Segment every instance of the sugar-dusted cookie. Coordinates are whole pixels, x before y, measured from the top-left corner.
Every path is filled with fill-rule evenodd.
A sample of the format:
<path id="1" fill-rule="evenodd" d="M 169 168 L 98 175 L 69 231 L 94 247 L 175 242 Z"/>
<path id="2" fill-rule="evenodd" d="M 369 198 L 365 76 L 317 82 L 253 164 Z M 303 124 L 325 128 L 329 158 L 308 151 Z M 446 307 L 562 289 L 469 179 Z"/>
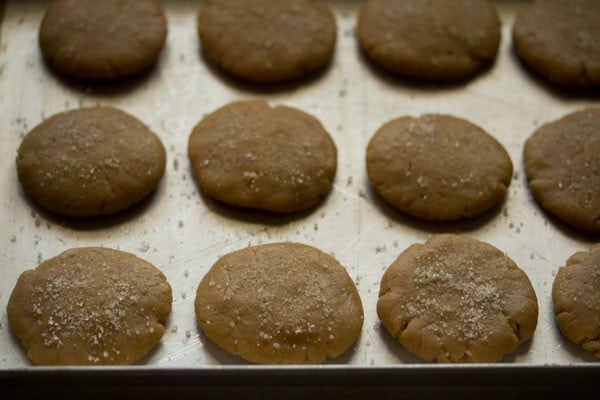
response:
<path id="1" fill-rule="evenodd" d="M 164 323 L 170 313 L 172 297 L 171 288 L 163 274 L 151 264 L 131 254 L 111 249 L 90 247 L 71 249 L 42 263 L 35 269 L 26 271 L 21 274 L 9 299 L 7 310 L 10 326 L 27 351 L 27 356 L 34 364 L 49 365 L 106 365 L 131 364 L 141 359 L 158 343 L 164 332 Z"/>
<path id="2" fill-rule="evenodd" d="M 524 149 L 524 162 L 530 189 L 538 203 L 547 211 L 571 226 L 595 233 L 600 233 L 600 108 L 593 108 L 572 113 L 558 120 L 543 125 L 526 141 Z"/>
<path id="3" fill-rule="evenodd" d="M 600 243 L 595 245 L 587 252 L 577 252 L 568 259 L 565 266 L 559 269 L 554 281 L 552 295 L 557 324 L 565 337 L 571 341 L 582 346 L 586 350 L 593 352 L 596 357 L 600 358 Z"/>
<path id="4" fill-rule="evenodd" d="M 255 100 L 230 103 L 205 117 L 193 130 L 189 139 L 189 155 L 196 180 L 203 191 L 212 197 L 232 205 L 284 213 L 305 210 L 316 206 L 331 189 L 337 166 L 337 152 L 334 142 L 317 119 L 299 110 L 284 106 L 270 107 L 265 101 Z"/>
<path id="5" fill-rule="evenodd" d="M 346 271 L 334 258 L 313 247 L 292 243 L 276 243 L 250 247 L 227 254 L 218 260 L 200 282 L 196 295 L 195 306 L 197 320 L 205 335 L 223 349 L 254 363 L 275 364 L 291 364 L 320 363 L 328 357 L 335 358 L 345 352 L 355 341 L 360 333 L 363 321 L 363 310 L 356 287 Z"/>
<path id="6" fill-rule="evenodd" d="M 166 19 L 161 4 L 155 0 L 54 0 L 48 7 L 41 24 L 39 34 L 39 43 L 43 54 L 50 65 L 63 74 L 71 77 L 92 80 L 110 80 L 130 76 L 147 69 L 155 63 L 159 56 L 165 41 L 167 32 Z"/>
<path id="7" fill-rule="evenodd" d="M 473 239 L 452 235 L 439 235 L 431 238 L 424 244 L 415 244 L 406 249 L 389 267 L 382 278 L 377 310 L 383 325 L 399 342 L 406 350 L 425 360 L 443 362 L 497 362 L 532 336 L 537 323 L 538 309 L 536 296 L 531 284 L 525 273 L 501 251 L 490 245 Z"/>
<path id="8" fill-rule="evenodd" d="M 365 54 L 373 61 L 391 72 L 407 77 L 438 81 L 448 81 L 464 79 L 475 75 L 495 59 L 500 41 L 500 22 L 494 7 L 488 0 L 367 0 L 360 13 L 358 23 L 358 40 Z"/>
<path id="9" fill-rule="evenodd" d="M 206 55 L 223 70 L 239 78 L 260 83 L 273 83 L 291 80 L 302 76 L 327 64 L 332 57 L 336 41 L 336 25 L 334 17 L 326 3 L 320 0 L 209 0 L 204 2 L 198 18 L 198 29 L 202 45 Z"/>
<path id="10" fill-rule="evenodd" d="M 512 163 L 508 154 L 501 144 L 479 127 L 467 121 L 452 116 L 431 114 L 417 118 L 405 117 L 395 119 L 383 125 L 370 140 L 366 154 L 367 172 L 374 190 L 397 209 L 418 218 L 434 221 L 447 221 L 478 216 L 501 202 L 511 181 Z"/>
<path id="11" fill-rule="evenodd" d="M 166 154 L 160 139 L 141 122 L 128 114 L 110 107 L 95 107 L 73 110 L 55 115 L 42 122 L 27 134 L 19 147 L 16 164 L 19 179 L 26 193 L 44 208 L 62 215 L 80 217 L 112 214 L 127 208 L 145 197 L 157 187 L 165 170 Z"/>
<path id="12" fill-rule="evenodd" d="M 600 2 L 596 0 L 534 0 L 516 18 L 513 30 L 513 40 L 517 53 L 522 60 L 537 73 L 558 85 L 568 87 L 591 87 L 600 85 Z"/>

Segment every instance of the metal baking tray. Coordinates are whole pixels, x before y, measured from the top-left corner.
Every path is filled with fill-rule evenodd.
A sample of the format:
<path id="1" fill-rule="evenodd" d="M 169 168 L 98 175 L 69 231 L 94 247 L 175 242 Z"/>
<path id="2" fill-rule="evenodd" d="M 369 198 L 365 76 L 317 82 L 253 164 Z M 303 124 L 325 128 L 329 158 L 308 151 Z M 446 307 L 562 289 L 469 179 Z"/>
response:
<path id="1" fill-rule="evenodd" d="M 47 0 L 5 0 L 0 35 L 0 225 L 0 371 L 11 374 L 68 371 L 79 374 L 98 369 L 34 367 L 27 361 L 23 349 L 11 332 L 6 315 L 6 303 L 19 274 L 70 247 L 94 245 L 116 248 L 137 254 L 163 270 L 173 288 L 173 309 L 160 345 L 136 366 L 110 369 L 127 373 L 141 369 L 152 377 L 171 373 L 225 375 L 233 370 L 251 376 L 288 373 L 306 377 L 321 373 L 333 376 L 380 375 L 425 376 L 432 373 L 482 371 L 521 374 L 526 370 L 569 368 L 599 371 L 592 355 L 567 342 L 555 326 L 550 292 L 556 271 L 572 253 L 586 249 L 599 238 L 582 234 L 549 217 L 536 205 L 528 191 L 522 165 L 522 148 L 525 140 L 539 125 L 586 106 L 600 105 L 598 92 L 561 92 L 535 77 L 518 61 L 511 44 L 511 31 L 515 13 L 528 2 L 515 0 L 494 0 L 502 22 L 502 41 L 497 60 L 486 72 L 469 81 L 450 85 L 428 84 L 399 79 L 374 67 L 361 55 L 354 32 L 361 0 L 329 0 L 338 22 L 338 41 L 334 59 L 326 69 L 298 82 L 274 86 L 257 86 L 238 82 L 221 73 L 203 58 L 196 31 L 196 15 L 201 2 L 190 0 L 165 1 L 169 31 L 166 47 L 157 66 L 141 76 L 117 83 L 94 85 L 62 79 L 45 66 L 37 42 L 38 28 Z M 270 367 L 251 365 L 224 352 L 203 337 L 196 324 L 193 303 L 198 282 L 220 255 L 246 246 L 278 241 L 293 241 L 313 245 L 335 256 L 346 268 L 357 284 L 365 310 L 364 328 L 355 346 L 341 357 L 319 366 Z M 475 366 L 436 365 L 422 362 L 403 350 L 380 325 L 375 310 L 380 279 L 387 266 L 408 246 L 441 232 L 458 233 L 486 241 L 505 251 L 531 278 L 540 306 L 538 326 L 533 338 L 499 364 Z M 202 195 L 193 181 L 187 156 L 187 140 L 192 127 L 206 114 L 231 101 L 260 97 L 274 104 L 292 105 L 318 117 L 338 146 L 338 170 L 333 190 L 322 205 L 301 215 L 281 216 L 239 210 L 219 204 Z M 169 154 L 165 177 L 156 193 L 143 203 L 117 216 L 87 220 L 66 219 L 43 211 L 25 196 L 18 183 L 15 167 L 16 150 L 26 132 L 44 119 L 61 111 L 100 104 L 118 107 L 138 117 L 160 136 Z M 505 202 L 494 211 L 468 222 L 436 224 L 420 222 L 394 211 L 371 191 L 366 175 L 364 157 L 367 142 L 378 127 L 393 117 L 443 112 L 465 118 L 484 128 L 503 144 L 512 158 L 515 173 Z"/>

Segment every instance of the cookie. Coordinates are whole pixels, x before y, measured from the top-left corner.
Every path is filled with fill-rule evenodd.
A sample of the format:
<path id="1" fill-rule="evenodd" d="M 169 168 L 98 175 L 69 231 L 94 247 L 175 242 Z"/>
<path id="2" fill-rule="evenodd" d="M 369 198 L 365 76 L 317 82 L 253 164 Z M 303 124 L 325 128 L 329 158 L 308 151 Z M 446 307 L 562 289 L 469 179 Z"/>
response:
<path id="1" fill-rule="evenodd" d="M 438 235 L 431 238 L 424 244 L 415 244 L 406 249 L 387 269 L 381 282 L 377 311 L 383 325 L 399 342 L 406 350 L 424 360 L 448 363 L 497 362 L 533 335 L 537 323 L 538 309 L 536 296 L 528 277 L 503 252 L 488 244 L 469 238 L 452 235 Z"/>
<path id="2" fill-rule="evenodd" d="M 363 309 L 356 287 L 345 269 L 332 257 L 313 247 L 292 243 L 275 243 L 250 247 L 230 253 L 220 258 L 203 278 L 198 287 L 195 302 L 197 321 L 206 336 L 224 350 L 254 363 L 271 364 L 295 364 L 320 363 L 328 357 L 335 358 L 344 353 L 355 341 L 360 333 L 363 321 Z"/>
<path id="3" fill-rule="evenodd" d="M 538 203 L 548 212 L 573 227 L 594 233 L 600 233 L 600 108 L 593 108 L 572 113 L 558 120 L 543 125 L 526 141 L 524 149 L 524 162 L 530 190 Z"/>
<path id="4" fill-rule="evenodd" d="M 539 75 L 560 86 L 567 87 L 596 87 L 600 85 L 600 3 L 596 0 L 535 0 L 516 16 L 513 31 L 513 42 L 518 55 L 523 62 Z"/>
<path id="5" fill-rule="evenodd" d="M 8 301 L 7 312 L 10 326 L 27 351 L 27 356 L 34 364 L 47 365 L 118 365 L 135 363 L 156 346 L 164 332 L 164 323 L 170 313 L 172 298 L 171 288 L 163 274 L 151 264 L 131 254 L 111 249 L 88 247 L 68 250 L 40 264 L 36 269 L 22 272 Z"/>
<path id="6" fill-rule="evenodd" d="M 431 114 L 417 118 L 405 117 L 395 119 L 383 125 L 370 140 L 366 154 L 367 172 L 374 190 L 388 202 L 399 210 L 418 218 L 431 221 L 448 221 L 476 217 L 500 203 L 503 199 L 511 180 L 512 163 L 505 149 L 491 136 L 474 124 L 452 116 Z"/>
<path id="7" fill-rule="evenodd" d="M 95 107 L 69 111 L 52 116 L 31 130 L 24 138 L 19 148 L 16 162 L 18 177 L 25 192 L 40 205 L 48 210 L 65 216 L 82 217 L 112 214 L 125 209 L 138 202 L 155 190 L 164 172 L 166 160 L 166 154 L 160 139 L 141 122 L 128 114 L 113 108 L 105 107 Z"/>
<path id="8" fill-rule="evenodd" d="M 49 64 L 64 75 L 74 78 L 92 80 L 111 80 L 133 75 L 149 68 L 157 61 L 165 42 L 167 31 L 165 14 L 160 3 L 154 0 L 114 0 L 92 1 L 70 0 L 54 0 L 48 7 L 42 21 L 39 32 L 39 42 L 43 55 Z"/>
<path id="9" fill-rule="evenodd" d="M 231 205 L 283 213 L 307 210 L 318 204 L 331 189 L 337 166 L 337 152 L 334 142 L 317 119 L 299 110 L 283 106 L 270 107 L 265 101 L 255 100 L 230 103 L 205 117 L 193 130 L 189 139 L 188 151 L 196 181 L 204 192 L 214 198 Z"/>
<path id="10" fill-rule="evenodd" d="M 587 252 L 577 252 L 568 259 L 564 267 L 559 268 L 553 284 L 552 296 L 557 323 L 563 335 L 572 342 L 580 345 L 586 350 L 594 353 L 595 357 L 600 358 L 600 243 L 595 245 Z"/>
<path id="11" fill-rule="evenodd" d="M 359 14 L 357 34 L 359 43 L 366 56 L 375 63 L 391 72 L 405 77 L 436 81 L 452 81 L 465 79 L 474 76 L 487 66 L 495 59 L 500 41 L 500 22 L 494 7 L 488 0 L 458 0 L 453 1 L 441 0 L 367 0 Z"/>
<path id="12" fill-rule="evenodd" d="M 198 29 L 203 49 L 208 58 L 229 74 L 245 80 L 260 83 L 275 83 L 292 80 L 303 76 L 327 64 L 332 57 L 336 41 L 336 25 L 334 17 L 328 6 L 320 0 L 209 0 L 204 2 L 198 18 Z"/>

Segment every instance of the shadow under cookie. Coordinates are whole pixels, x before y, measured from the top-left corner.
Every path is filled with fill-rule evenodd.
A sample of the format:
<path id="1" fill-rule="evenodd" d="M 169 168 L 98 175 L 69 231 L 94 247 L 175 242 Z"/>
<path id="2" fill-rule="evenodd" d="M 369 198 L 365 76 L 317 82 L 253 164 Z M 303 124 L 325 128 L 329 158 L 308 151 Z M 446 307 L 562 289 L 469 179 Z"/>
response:
<path id="1" fill-rule="evenodd" d="M 69 77 L 57 71 L 41 56 L 39 62 L 43 65 L 43 69 L 50 79 L 54 79 L 74 92 L 85 93 L 86 95 L 99 96 L 105 98 L 115 98 L 134 90 L 142 88 L 162 73 L 164 68 L 163 64 L 167 55 L 162 53 L 156 63 L 134 75 L 120 78 L 108 81 L 100 81 Z M 168 49 L 162 52 L 167 53 Z"/>
<path id="2" fill-rule="evenodd" d="M 400 88 L 405 87 L 415 90 L 430 92 L 435 92 L 457 90 L 461 90 L 467 85 L 478 80 L 483 79 L 492 71 L 496 64 L 497 58 L 484 65 L 480 71 L 474 75 L 447 81 L 435 81 L 424 79 L 414 78 L 399 75 L 381 66 L 369 59 L 358 43 L 356 43 L 355 50 L 357 61 L 376 78 L 391 86 Z"/>
<path id="3" fill-rule="evenodd" d="M 309 217 L 317 209 L 323 205 L 317 205 L 310 209 L 291 213 L 279 213 L 263 210 L 236 206 L 228 204 L 213 198 L 202 191 L 202 189 L 196 185 L 197 191 L 202 202 L 212 211 L 225 218 L 255 224 L 273 226 L 284 226 Z M 326 197 L 323 201 L 325 203 Z"/>
<path id="4" fill-rule="evenodd" d="M 366 177 L 365 182 L 369 189 L 369 198 L 379 211 L 391 220 L 419 231 L 424 231 L 432 233 L 470 232 L 475 231 L 491 223 L 501 214 L 506 204 L 506 199 L 481 215 L 473 218 L 464 219 L 456 221 L 426 221 L 402 212 L 391 205 L 379 195 L 375 191 Z"/>
<path id="5" fill-rule="evenodd" d="M 31 198 L 20 188 L 19 190 L 22 201 L 26 202 L 31 209 L 33 215 L 34 213 L 41 216 L 49 223 L 66 227 L 73 230 L 84 232 L 88 231 L 91 232 L 100 229 L 111 228 L 127 224 L 142 217 L 153 207 L 158 198 L 164 195 L 157 193 L 162 190 L 160 185 L 158 189 L 151 193 L 143 199 L 126 209 L 111 215 L 103 216 L 79 217 L 70 217 L 61 215 L 50 211 L 42 207 Z"/>
<path id="6" fill-rule="evenodd" d="M 203 49 L 199 45 L 199 59 L 207 68 L 210 73 L 223 84 L 240 91 L 265 95 L 282 93 L 283 92 L 293 92 L 303 87 L 317 84 L 325 79 L 332 71 L 335 60 L 335 53 L 330 61 L 318 68 L 309 72 L 303 76 L 286 82 L 270 83 L 257 83 L 234 76 L 221 68 L 211 60 L 208 57 Z"/>
<path id="7" fill-rule="evenodd" d="M 565 87 L 557 85 L 535 71 L 518 56 L 515 46 L 511 43 L 509 54 L 512 62 L 518 67 L 519 72 L 529 80 L 533 82 L 539 87 L 547 91 L 555 97 L 563 101 L 586 99 L 587 100 L 600 100 L 600 90 L 596 87 Z"/>

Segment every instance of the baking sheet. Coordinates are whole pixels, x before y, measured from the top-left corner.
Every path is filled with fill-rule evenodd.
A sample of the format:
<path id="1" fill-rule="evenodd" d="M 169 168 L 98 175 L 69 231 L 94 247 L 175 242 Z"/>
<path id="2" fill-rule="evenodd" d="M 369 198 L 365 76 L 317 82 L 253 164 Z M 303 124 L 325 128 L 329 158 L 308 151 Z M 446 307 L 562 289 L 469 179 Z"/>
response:
<path id="1" fill-rule="evenodd" d="M 514 13 L 528 2 L 513 0 L 495 0 L 502 22 L 502 42 L 496 63 L 488 71 L 468 82 L 455 85 L 430 85 L 402 80 L 377 70 L 361 56 L 353 33 L 360 1 L 346 0 L 329 1 L 338 22 L 338 39 L 335 57 L 329 68 L 297 83 L 264 88 L 236 82 L 211 67 L 202 56 L 196 33 L 196 14 L 201 2 L 189 0 L 165 1 L 170 33 L 161 60 L 154 69 L 137 78 L 115 84 L 88 85 L 60 78 L 44 65 L 37 43 L 37 30 L 47 1 L 35 0 L 6 2 L 0 35 L 0 189 L 0 371 L 33 369 L 7 323 L 6 303 L 19 274 L 66 249 L 81 246 L 105 246 L 132 252 L 154 264 L 165 273 L 174 291 L 173 310 L 160 346 L 138 364 L 154 369 L 217 369 L 221 366 L 241 366 L 261 370 L 262 366 L 250 366 L 239 358 L 228 355 L 206 340 L 196 326 L 193 304 L 197 283 L 219 256 L 246 246 L 279 241 L 295 241 L 315 246 L 337 257 L 355 280 L 363 302 L 365 317 L 362 333 L 355 346 L 343 356 L 328 363 L 333 368 L 375 368 L 419 369 L 428 366 L 403 350 L 379 324 L 375 311 L 380 275 L 402 250 L 416 242 L 424 242 L 430 235 L 445 232 L 459 233 L 486 241 L 505 251 L 529 275 L 538 296 L 540 311 L 535 337 L 506 358 L 501 367 L 593 365 L 593 356 L 566 342 L 555 327 L 550 294 L 555 272 L 573 252 L 586 249 L 599 238 L 581 234 L 549 218 L 538 208 L 527 191 L 521 156 L 523 142 L 538 126 L 585 106 L 600 104 L 597 93 L 561 93 L 532 76 L 517 60 L 509 42 Z M 187 140 L 192 127 L 206 114 L 231 101 L 258 97 L 299 108 L 319 118 L 338 146 L 338 171 L 332 193 L 320 207 L 301 215 L 277 216 L 228 208 L 201 195 L 193 181 L 187 157 Z M 104 219 L 72 220 L 48 214 L 27 200 L 18 183 L 14 161 L 22 136 L 44 119 L 60 111 L 99 104 L 121 108 L 141 119 L 160 136 L 168 151 L 168 167 L 158 191 L 148 200 L 128 212 Z M 381 124 L 402 114 L 447 113 L 468 119 L 486 129 L 507 148 L 516 170 L 505 203 L 495 211 L 475 220 L 450 224 L 427 224 L 401 215 L 377 198 L 368 185 L 363 157 L 369 138 Z"/>

